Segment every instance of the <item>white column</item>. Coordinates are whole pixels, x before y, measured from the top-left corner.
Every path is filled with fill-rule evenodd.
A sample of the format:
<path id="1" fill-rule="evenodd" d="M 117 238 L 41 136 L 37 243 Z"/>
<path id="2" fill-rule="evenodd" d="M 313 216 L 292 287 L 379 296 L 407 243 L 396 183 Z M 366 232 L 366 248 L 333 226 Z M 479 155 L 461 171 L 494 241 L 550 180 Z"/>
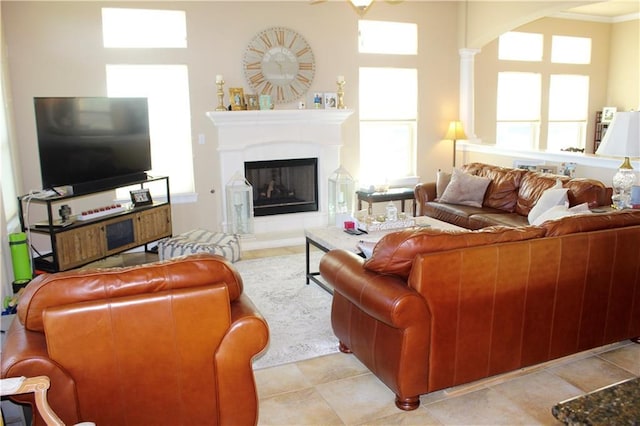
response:
<path id="1" fill-rule="evenodd" d="M 459 117 L 464 126 L 466 134 L 470 140 L 477 139 L 475 132 L 474 89 L 474 56 L 481 51 L 478 49 L 464 48 L 459 50 L 460 60 Z"/>

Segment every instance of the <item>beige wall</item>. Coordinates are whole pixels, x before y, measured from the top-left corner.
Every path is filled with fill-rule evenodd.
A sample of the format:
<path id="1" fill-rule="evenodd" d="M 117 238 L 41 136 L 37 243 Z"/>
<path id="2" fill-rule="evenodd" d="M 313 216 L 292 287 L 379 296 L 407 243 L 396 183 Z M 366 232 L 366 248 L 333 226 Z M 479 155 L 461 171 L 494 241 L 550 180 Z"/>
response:
<path id="1" fill-rule="evenodd" d="M 1 1 L 2 25 L 8 50 L 16 133 L 23 183 L 20 193 L 41 187 L 32 100 L 33 96 L 100 96 L 105 94 L 105 63 L 183 63 L 189 66 L 195 182 L 198 202 L 173 205 L 175 233 L 196 227 L 219 229 L 221 220 L 220 198 L 225 184 L 218 179 L 217 132 L 204 113 L 216 106 L 214 75 L 223 74 L 228 87 L 246 87 L 241 68 L 243 49 L 254 34 L 270 26 L 286 26 L 301 32 L 313 48 L 316 59 L 316 76 L 310 91 L 334 91 L 336 75 L 344 75 L 347 81 L 345 103 L 357 112 L 344 125 L 343 164 L 356 176 L 358 172 L 358 66 L 411 66 L 419 69 L 418 174 L 425 180 L 431 180 L 438 168 L 450 166 L 451 142 L 441 140 L 448 122 L 458 116 L 459 34 L 470 34 L 474 45 L 482 46 L 478 67 L 477 123 L 480 127 L 479 136 L 489 135 L 493 130 L 486 126 L 496 101 L 487 77 L 496 65 L 488 59 L 491 47 L 485 43 L 504 30 L 511 29 L 533 16 L 572 2 L 486 2 L 484 10 L 478 2 L 407 1 L 394 5 L 378 0 L 366 15 L 368 19 L 384 19 L 417 23 L 419 27 L 419 54 L 417 58 L 358 55 L 357 50 L 357 15 L 345 1 L 326 2 L 311 6 L 307 1 L 285 2 L 226 2 L 212 1 L 190 2 L 151 1 L 118 3 L 114 2 L 54 2 Z M 140 51 L 106 50 L 101 47 L 100 8 L 104 5 L 151 8 L 175 8 L 187 11 L 189 48 L 185 49 L 161 49 Z M 475 13 L 468 32 L 459 28 L 471 14 Z M 628 31 L 620 31 L 614 26 L 612 40 L 625 37 Z M 200 133 L 207 139 L 204 146 L 196 142 Z M 605 89 L 602 99 L 613 103 Z"/>
<path id="2" fill-rule="evenodd" d="M 592 2 L 584 1 L 476 1 L 470 0 L 461 5 L 461 10 L 465 17 L 466 26 L 462 27 L 460 35 L 462 47 L 473 48 L 482 48 L 501 34 L 520 26 L 546 16 L 577 6 Z"/>
<path id="3" fill-rule="evenodd" d="M 609 75 L 607 96 L 605 104 L 600 106 L 614 106 L 623 111 L 640 110 L 640 20 L 619 23 L 612 25 L 609 62 Z"/>
<path id="4" fill-rule="evenodd" d="M 127 2 L 126 7 L 173 8 L 186 10 L 189 48 L 132 51 L 102 48 L 100 7 L 117 5 L 112 2 L 21 2 L 3 1 L 1 5 L 6 41 L 10 52 L 11 90 L 13 95 L 19 154 L 24 182 L 21 193 L 41 187 L 32 100 L 34 96 L 105 96 L 105 63 L 183 63 L 189 66 L 195 182 L 198 199 L 196 204 L 173 204 L 174 232 L 181 232 L 194 227 L 220 229 L 221 213 L 220 201 L 225 182 L 219 182 L 216 129 L 204 113 L 216 107 L 215 74 L 225 75 L 226 87 L 243 87 L 248 90 L 241 68 L 243 52 L 249 40 L 259 31 L 271 26 L 286 26 L 301 32 L 313 48 L 316 60 L 316 75 L 310 91 L 335 91 L 336 75 L 345 75 L 345 103 L 349 108 L 358 109 L 358 66 L 409 66 L 418 68 L 420 101 L 418 137 L 419 174 L 433 174 L 440 163 L 450 163 L 449 146 L 439 142 L 448 122 L 457 116 L 458 98 L 457 4 L 452 2 L 407 2 L 397 6 L 378 1 L 367 14 L 367 18 L 414 22 L 419 26 L 419 53 L 418 58 L 367 56 L 357 54 L 357 15 L 347 2 L 327 2 L 312 6 L 307 2 Z M 356 112 L 344 125 L 343 163 L 355 176 L 358 172 L 359 143 Z M 84 208 L 83 203 L 96 203 L 92 199 L 73 201 L 81 205 L 73 210 Z M 200 133 L 207 139 L 203 146 L 196 141 Z"/>

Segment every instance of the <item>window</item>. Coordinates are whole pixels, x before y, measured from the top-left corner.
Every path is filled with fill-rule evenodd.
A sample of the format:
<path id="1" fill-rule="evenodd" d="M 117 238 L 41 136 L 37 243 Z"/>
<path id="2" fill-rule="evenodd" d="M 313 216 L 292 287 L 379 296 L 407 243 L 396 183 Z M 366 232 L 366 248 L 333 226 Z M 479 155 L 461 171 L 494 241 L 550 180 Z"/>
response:
<path id="1" fill-rule="evenodd" d="M 549 91 L 549 109 L 547 147 L 547 151 L 559 151 L 563 149 L 572 148 L 584 149 L 586 137 L 587 109 L 589 93 L 589 77 L 582 75 L 551 75 Z"/>
<path id="2" fill-rule="evenodd" d="M 591 39 L 589 38 L 580 37 L 558 36 L 554 35 L 552 38 L 551 63 L 578 64 L 589 64 L 591 61 Z"/>
<path id="3" fill-rule="evenodd" d="M 2 206 L 4 209 L 4 216 L 9 224 L 8 229 L 12 228 L 17 225 L 17 221 L 18 213 L 16 185 L 14 173 L 13 157 L 11 147 L 9 129 L 7 121 L 9 113 L 6 108 L 7 102 L 5 102 L 4 81 L 4 71 L 0 75 L 0 94 L 1 98 L 0 109 L 0 164 L 2 187 Z M 4 231 L 1 235 L 5 235 Z"/>
<path id="4" fill-rule="evenodd" d="M 139 96 L 148 98 L 150 126 L 153 175 L 169 175 L 171 194 L 194 193 L 193 162 L 191 140 L 191 122 L 188 77 L 188 69 L 186 65 L 177 64 L 149 65 L 149 58 L 153 58 L 153 53 L 144 56 L 146 64 L 130 64 L 131 55 L 126 55 L 127 64 L 106 64 L 107 90 L 108 96 Z M 185 11 L 167 10 L 102 8 L 104 48 L 187 48 Z M 116 195 L 120 198 L 128 198 L 128 193 L 121 191 Z M 166 61 L 166 52 L 159 60 Z"/>
<path id="5" fill-rule="evenodd" d="M 359 53 L 409 55 L 417 55 L 417 24 L 390 22 L 361 20 L 359 23 Z"/>
<path id="6" fill-rule="evenodd" d="M 543 57 L 543 35 L 535 33 L 513 32 L 509 32 L 499 36 L 499 45 L 498 56 L 500 60 L 523 61 L 533 61 L 540 62 Z"/>
<path id="7" fill-rule="evenodd" d="M 515 66 L 505 62 L 500 65 L 507 70 L 498 72 L 496 140 L 496 145 L 517 149 L 545 149 L 549 151 L 558 151 L 570 148 L 584 149 L 586 144 L 586 132 L 589 98 L 589 76 L 565 73 L 573 65 L 581 65 L 591 63 L 591 38 L 551 35 L 551 46 L 544 47 L 543 34 L 516 32 L 508 32 L 499 37 L 498 59 L 505 61 L 530 61 L 530 64 L 519 64 Z M 507 71 L 516 68 L 519 72 Z"/>
<path id="8" fill-rule="evenodd" d="M 152 163 L 154 175 L 169 175 L 171 193 L 185 193 L 194 191 L 193 174 L 193 163 L 191 145 L 190 109 L 187 66 L 183 65 L 107 65 L 107 91 L 109 96 L 119 97 L 130 96 L 148 97 L 150 133 L 152 144 Z"/>
<path id="9" fill-rule="evenodd" d="M 169 10 L 102 8 L 103 45 L 107 48 L 187 48 L 186 25 L 185 11 Z"/>
<path id="10" fill-rule="evenodd" d="M 360 139 L 360 181 L 364 186 L 391 183 L 395 180 L 415 175 L 416 163 L 416 136 L 418 89 L 416 68 L 408 68 L 382 66 L 378 67 L 361 67 L 359 71 Z M 360 36 L 360 53 L 417 55 L 417 26 L 413 24 L 361 20 L 359 24 Z M 383 64 L 389 63 L 389 59 L 382 59 Z"/>
<path id="11" fill-rule="evenodd" d="M 535 148 L 538 137 L 540 123 L 541 89 L 541 75 L 537 73 L 501 72 L 498 75 L 497 116 L 497 122 L 496 145 L 525 150 Z"/>

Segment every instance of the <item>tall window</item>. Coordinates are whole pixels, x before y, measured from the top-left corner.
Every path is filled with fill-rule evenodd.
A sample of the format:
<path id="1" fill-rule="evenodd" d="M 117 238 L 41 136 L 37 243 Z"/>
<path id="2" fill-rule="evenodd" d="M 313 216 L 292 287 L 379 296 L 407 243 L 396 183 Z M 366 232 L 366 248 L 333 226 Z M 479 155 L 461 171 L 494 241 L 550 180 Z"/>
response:
<path id="1" fill-rule="evenodd" d="M 526 150 L 535 147 L 538 137 L 540 124 L 541 86 L 541 75 L 536 73 L 506 72 L 499 72 L 498 77 L 497 126 L 496 139 L 497 145 Z"/>
<path id="2" fill-rule="evenodd" d="M 549 107 L 547 145 L 547 151 L 558 151 L 570 148 L 585 148 L 587 117 L 588 113 L 589 77 L 582 75 L 551 75 L 549 89 Z"/>
<path id="3" fill-rule="evenodd" d="M 503 71 L 498 72 L 496 145 L 518 149 L 545 149 L 549 151 L 558 151 L 570 148 L 585 149 L 589 93 L 589 76 L 577 74 L 561 74 L 555 71 L 565 71 L 568 65 L 588 64 L 591 59 L 591 38 L 552 35 L 549 53 L 545 53 L 544 38 L 542 34 L 516 32 L 508 32 L 499 37 L 498 57 L 503 63 L 504 68 L 510 68 L 508 61 L 520 61 L 529 62 L 529 72 L 522 71 L 522 65 L 518 65 L 519 72 Z M 540 134 L 545 134 L 546 138 L 540 139 Z M 564 64 L 561 68 L 554 64 Z"/>
<path id="4" fill-rule="evenodd" d="M 363 185 L 371 185 L 391 183 L 395 180 L 415 175 L 416 165 L 416 135 L 418 90 L 416 68 L 406 68 L 381 66 L 379 67 L 361 67 L 359 71 L 360 139 L 360 180 Z M 417 56 L 417 28 L 416 24 L 360 20 L 359 25 L 359 43 L 360 53 L 369 53 Z M 381 56 L 381 64 L 390 62 Z"/>
<path id="5" fill-rule="evenodd" d="M 131 64 L 127 54 L 127 64 L 106 64 L 107 95 L 116 97 L 135 96 L 148 98 L 152 157 L 152 173 L 156 175 L 169 175 L 172 194 L 189 193 L 194 192 L 193 163 L 191 141 L 191 121 L 187 65 L 178 64 Z M 103 8 L 103 32 L 105 48 L 186 48 L 186 19 L 184 11 Z"/>
<path id="6" fill-rule="evenodd" d="M 172 193 L 181 193 L 192 192 L 194 187 L 193 176 L 193 163 L 191 145 L 191 131 L 188 74 L 186 65 L 107 65 L 107 96 L 120 97 L 130 96 L 147 98 L 149 107 L 150 135 L 152 143 L 152 172 L 156 175 L 169 175 Z"/>

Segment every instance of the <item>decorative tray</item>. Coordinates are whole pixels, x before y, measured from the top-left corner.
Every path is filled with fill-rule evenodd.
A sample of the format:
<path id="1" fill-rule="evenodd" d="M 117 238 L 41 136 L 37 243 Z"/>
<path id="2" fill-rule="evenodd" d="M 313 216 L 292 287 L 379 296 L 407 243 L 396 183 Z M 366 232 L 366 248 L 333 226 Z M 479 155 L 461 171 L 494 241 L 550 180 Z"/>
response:
<path id="1" fill-rule="evenodd" d="M 374 221 L 368 224 L 363 222 L 358 222 L 358 228 L 368 232 L 388 230 L 406 228 L 415 226 L 416 222 L 414 218 L 408 218 L 406 219 L 401 219 L 394 221 L 386 221 L 382 222 Z"/>

